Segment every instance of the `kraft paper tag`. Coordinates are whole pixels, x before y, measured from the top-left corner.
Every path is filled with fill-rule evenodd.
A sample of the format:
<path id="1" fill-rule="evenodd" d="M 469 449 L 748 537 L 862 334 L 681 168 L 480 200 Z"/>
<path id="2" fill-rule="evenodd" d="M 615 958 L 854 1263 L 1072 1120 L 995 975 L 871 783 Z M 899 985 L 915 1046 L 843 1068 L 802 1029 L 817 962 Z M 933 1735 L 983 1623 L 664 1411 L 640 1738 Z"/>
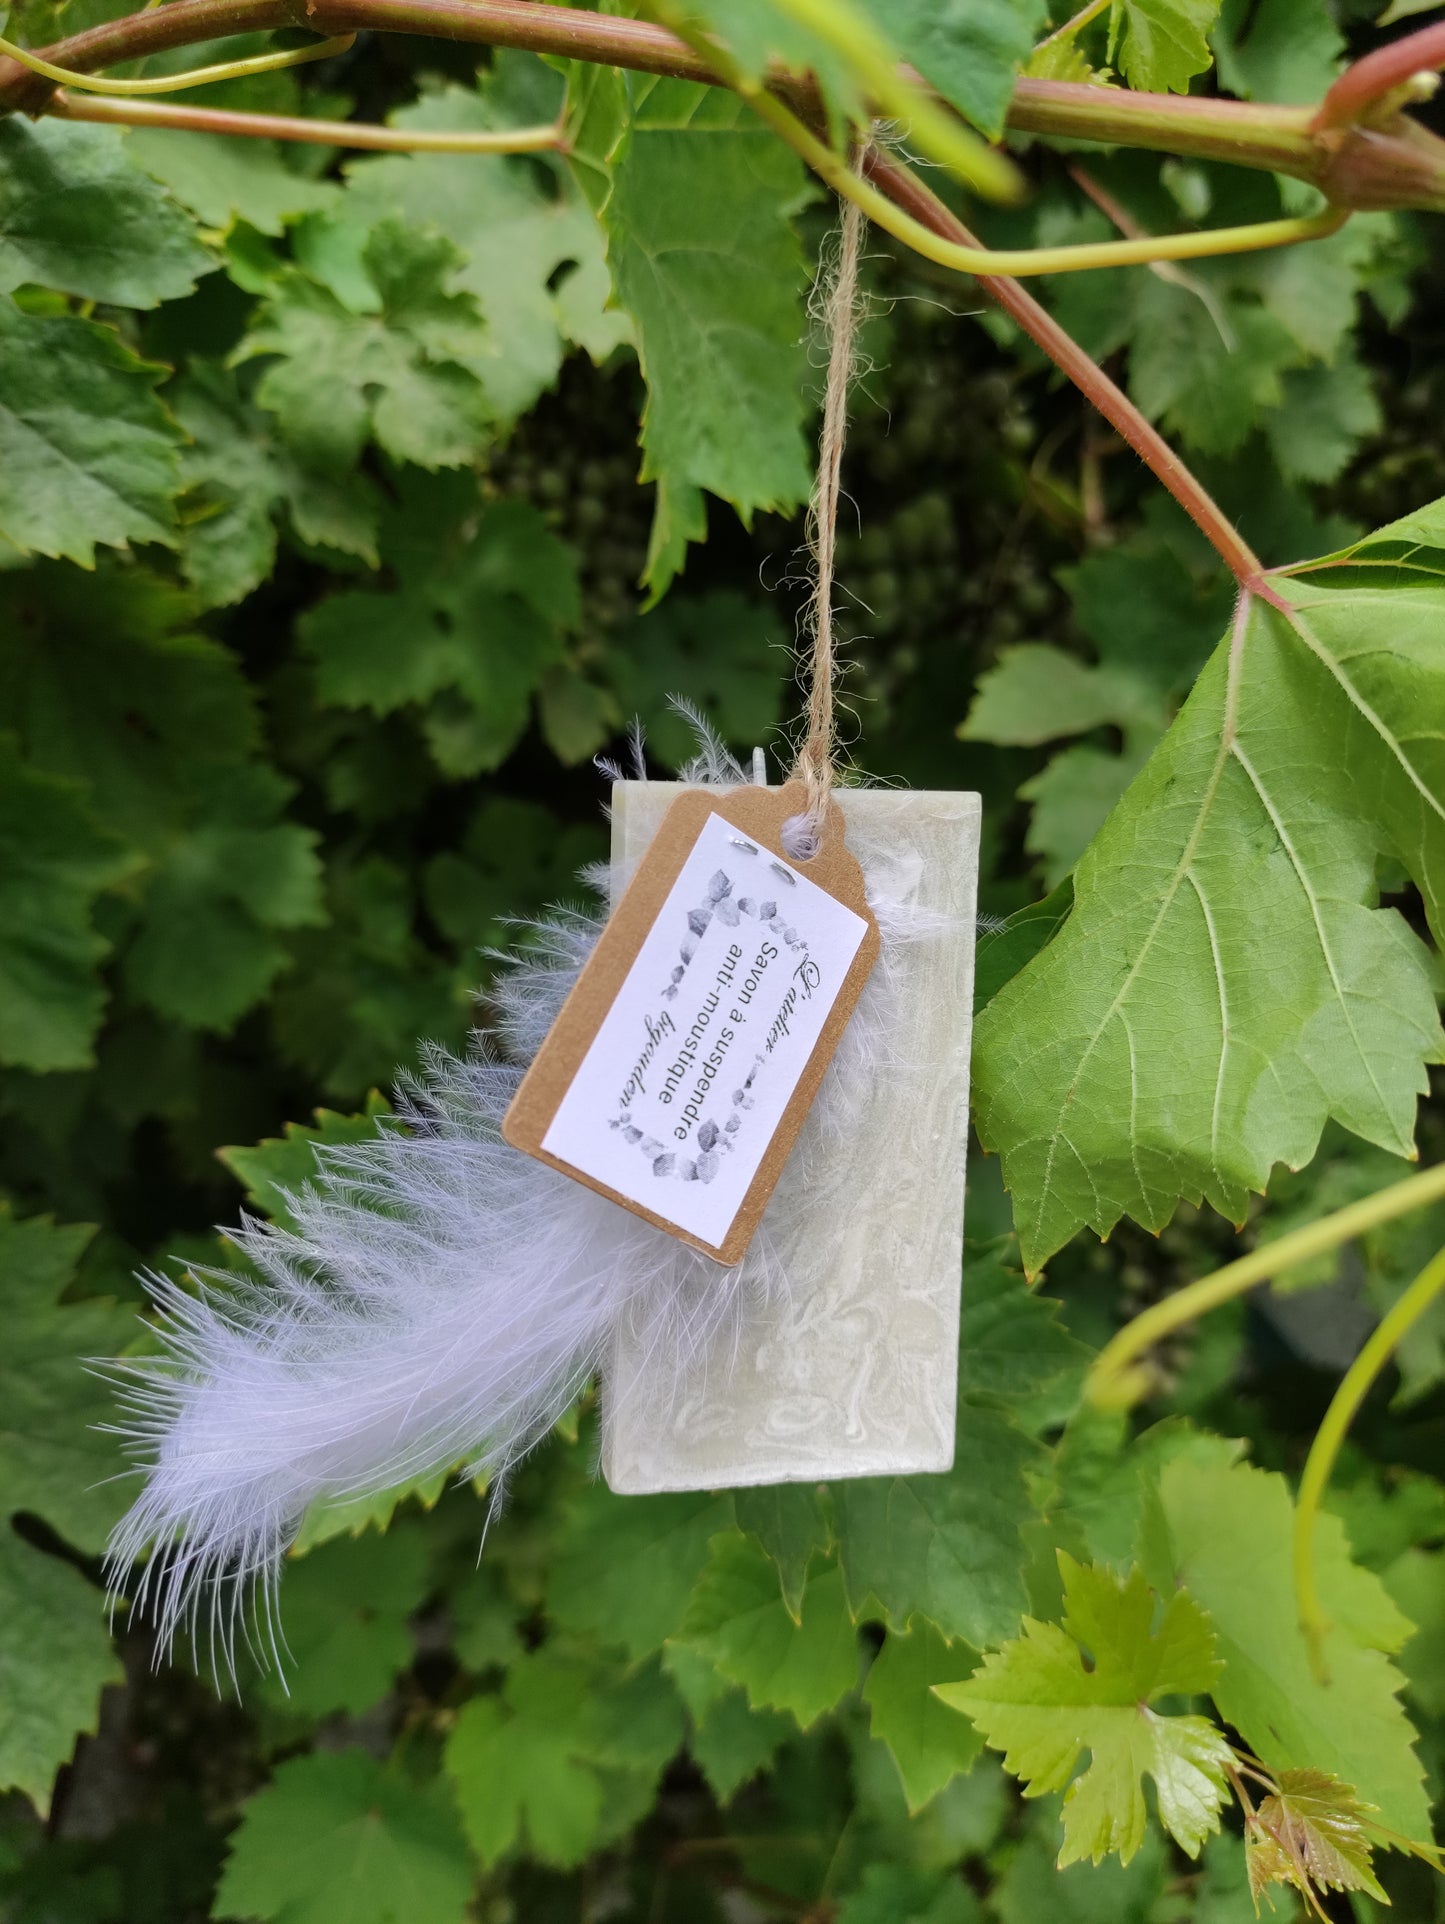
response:
<path id="1" fill-rule="evenodd" d="M 741 1261 L 879 951 L 879 933 L 868 910 L 861 869 L 845 847 L 841 812 L 831 806 L 817 854 L 804 863 L 783 853 L 782 824 L 806 805 L 801 783 L 777 789 L 690 790 L 675 800 L 503 1119 L 504 1139 L 728 1265 Z"/>

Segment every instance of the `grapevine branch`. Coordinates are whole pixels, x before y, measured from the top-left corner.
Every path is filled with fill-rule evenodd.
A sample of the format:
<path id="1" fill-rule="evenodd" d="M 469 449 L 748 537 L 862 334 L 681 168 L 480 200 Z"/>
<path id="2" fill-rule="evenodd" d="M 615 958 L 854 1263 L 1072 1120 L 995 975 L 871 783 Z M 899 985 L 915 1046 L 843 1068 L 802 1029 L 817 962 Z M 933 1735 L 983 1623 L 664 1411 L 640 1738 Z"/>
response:
<path id="1" fill-rule="evenodd" d="M 1341 1381 L 1314 1438 L 1301 1476 L 1295 1518 L 1293 1559 L 1298 1615 L 1309 1647 L 1312 1664 L 1321 1681 L 1328 1682 L 1323 1641 L 1328 1622 L 1320 1602 L 1314 1568 L 1315 1524 L 1319 1506 L 1341 1445 L 1359 1407 L 1405 1335 L 1422 1318 L 1445 1289 L 1445 1250 L 1439 1252 L 1394 1304 L 1368 1338 Z"/>
<path id="2" fill-rule="evenodd" d="M 1021 131 L 1067 135 L 1231 161 L 1294 174 L 1322 188 L 1336 210 L 1315 223 L 1272 223 L 1265 245 L 1303 239 L 1357 207 L 1445 207 L 1445 145 L 1399 111 L 1402 90 L 1418 92 L 1417 74 L 1445 61 L 1445 34 L 1437 27 L 1409 37 L 1346 72 L 1314 116 L 1308 110 L 1151 95 L 1063 82 L 1019 80 L 1007 123 Z M 335 35 L 361 30 L 404 31 L 560 56 L 715 84 L 727 84 L 726 57 L 712 42 L 697 47 L 649 22 L 518 0 L 173 0 L 72 37 L 47 50 L 50 68 L 83 73 L 230 34 L 292 26 Z M 1201 485 L 1122 391 L 1016 282 L 997 270 L 1009 257 L 992 256 L 910 170 L 873 152 L 859 181 L 809 127 L 822 113 L 818 92 L 808 77 L 773 71 L 765 88 L 749 87 L 754 104 L 815 161 L 840 190 L 849 189 L 908 243 L 962 271 L 991 270 L 982 287 L 1103 414 L 1198 525 L 1245 590 L 1277 603 L 1257 559 Z M 23 52 L 20 62 L 0 56 L 0 110 L 55 111 L 55 85 Z M 58 103 L 61 114 L 122 122 L 142 105 L 114 98 L 81 104 L 68 96 Z M 1111 260 L 1158 260 L 1158 239 L 1107 243 Z M 255 115 L 243 127 L 202 120 L 192 108 L 188 126 L 253 134 Z M 1215 252 L 1221 236 L 1184 236 L 1186 251 Z M 389 144 L 377 128 L 358 144 Z"/>
<path id="3" fill-rule="evenodd" d="M 1347 70 L 1318 109 L 1153 93 L 1021 76 L 1005 116 L 1008 131 L 1134 147 L 1289 174 L 1318 187 L 1335 204 L 1361 210 L 1408 207 L 1445 212 L 1445 143 L 1398 110 L 1363 123 L 1412 76 L 1445 64 L 1445 32 L 1437 26 L 1405 37 Z M 86 72 L 230 35 L 287 28 L 334 34 L 366 30 L 409 33 L 572 58 L 661 76 L 717 83 L 719 76 L 709 59 L 662 26 L 528 0 L 251 0 L 171 0 L 72 36 L 45 51 L 55 64 Z M 43 79 L 0 56 L 0 111 L 44 112 L 51 89 Z M 818 93 L 810 79 L 778 69 L 769 74 L 769 88 L 807 118 L 819 111 Z"/>
<path id="4" fill-rule="evenodd" d="M 1083 394 L 1190 516 L 1244 589 L 1277 604 L 1280 599 L 1265 579 L 1261 563 L 1224 513 L 1157 429 L 1147 420 L 1120 387 L 1029 292 L 1014 279 L 1002 275 L 980 281 L 981 291 L 1000 307 Z M 970 232 L 909 168 L 871 148 L 864 161 L 864 172 L 898 205 L 943 236 L 966 244 L 974 240 Z"/>
<path id="5" fill-rule="evenodd" d="M 1341 1209 L 1254 1250 L 1148 1308 L 1117 1332 L 1096 1358 L 1085 1383 L 1085 1398 L 1096 1407 L 1123 1409 L 1131 1406 L 1153 1388 L 1153 1374 L 1140 1359 L 1166 1337 L 1203 1315 L 1295 1265 L 1331 1251 L 1381 1225 L 1445 1197 L 1445 1166 L 1444 1162 Z"/>

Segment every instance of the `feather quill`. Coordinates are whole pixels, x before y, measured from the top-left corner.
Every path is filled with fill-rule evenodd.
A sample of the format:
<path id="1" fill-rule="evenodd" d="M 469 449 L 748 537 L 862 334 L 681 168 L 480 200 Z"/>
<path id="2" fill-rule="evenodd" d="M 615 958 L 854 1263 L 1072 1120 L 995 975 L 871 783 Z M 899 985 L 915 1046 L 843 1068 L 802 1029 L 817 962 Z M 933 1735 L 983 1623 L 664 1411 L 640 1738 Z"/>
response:
<path id="1" fill-rule="evenodd" d="M 849 1122 L 887 1054 L 890 960 L 938 926 L 913 906 L 920 866 L 907 848 L 857 845 L 883 941 L 882 954 L 744 1263 L 729 1269 L 504 1143 L 499 1126 L 514 1090 L 601 931 L 601 918 L 573 911 L 546 919 L 492 992 L 496 1020 L 465 1060 L 431 1049 L 375 1140 L 318 1148 L 315 1180 L 286 1198 L 291 1228 L 246 1217 L 231 1235 L 251 1273 L 192 1273 L 193 1286 L 152 1274 L 162 1352 L 113 1365 L 127 1417 L 119 1427 L 145 1468 L 145 1486 L 112 1537 L 107 1564 L 114 1591 L 149 1550 L 136 1601 L 155 1618 L 162 1654 L 183 1631 L 231 1666 L 238 1635 L 275 1661 L 280 1647 L 276 1594 L 285 1555 L 313 1501 L 361 1497 L 464 1462 L 466 1476 L 489 1476 L 496 1505 L 511 1467 L 546 1433 L 602 1365 L 622 1317 L 642 1339 L 660 1396 L 677 1395 L 691 1370 L 727 1366 L 753 1306 L 790 1286 L 784 1252 L 805 1202 L 809 1164 Z M 730 788 L 744 773 L 703 725 L 701 753 L 682 779 Z"/>

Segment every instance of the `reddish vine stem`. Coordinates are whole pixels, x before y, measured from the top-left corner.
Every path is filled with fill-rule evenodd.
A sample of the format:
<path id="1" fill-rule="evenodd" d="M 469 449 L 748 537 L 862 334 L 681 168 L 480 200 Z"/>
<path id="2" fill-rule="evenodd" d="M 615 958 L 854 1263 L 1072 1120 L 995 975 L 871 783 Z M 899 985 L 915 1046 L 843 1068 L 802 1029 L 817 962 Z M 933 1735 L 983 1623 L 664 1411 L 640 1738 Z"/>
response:
<path id="1" fill-rule="evenodd" d="M 1341 107 L 1316 131 L 1309 108 L 1167 95 L 1022 77 L 1006 114 L 1009 130 L 1054 137 L 1087 139 L 1281 172 L 1312 182 L 1337 205 L 1360 209 L 1408 206 L 1445 210 L 1445 143 L 1401 114 L 1384 127 L 1341 125 L 1361 85 L 1351 77 L 1365 68 L 1364 94 L 1373 103 L 1382 84 L 1369 77 L 1369 58 L 1343 76 L 1330 97 Z M 85 72 L 230 34 L 293 27 L 322 33 L 364 30 L 406 32 L 569 57 L 670 77 L 719 82 L 705 58 L 666 29 L 653 23 L 525 0 L 274 0 L 172 0 L 70 37 L 44 51 L 58 64 Z M 51 84 L 0 56 L 0 111 L 44 112 Z M 770 88 L 806 117 L 817 112 L 817 90 L 808 79 L 776 70 Z M 1436 27 L 1384 50 L 1409 73 L 1429 66 Z M 1388 93 L 1396 70 L 1391 67 L 1382 87 Z"/>
<path id="2" fill-rule="evenodd" d="M 1445 66 L 1445 22 L 1412 33 L 1354 62 L 1332 85 L 1311 125 L 1312 133 L 1340 127 L 1365 119 L 1369 111 L 1407 85 L 1417 74 L 1431 73 Z"/>
<path id="3" fill-rule="evenodd" d="M 977 281 L 981 292 L 1006 312 L 1109 422 L 1192 519 L 1243 588 L 1280 607 L 1285 604 L 1269 583 L 1259 560 L 1217 504 L 1166 441 L 1111 378 L 1019 282 L 998 275 Z M 871 149 L 864 161 L 864 171 L 889 198 L 939 234 L 966 245 L 976 243 L 970 231 L 911 171 Z"/>
<path id="4" fill-rule="evenodd" d="M 227 34 L 286 26 L 318 31 L 406 31 L 559 55 L 661 75 L 716 83 L 718 78 L 704 58 L 669 32 L 648 22 L 520 0 L 176 0 L 71 37 L 46 51 L 54 62 L 83 72 Z M 1054 82 L 1020 81 L 1009 123 L 1041 132 L 1067 132 L 1277 167 L 1317 180 L 1329 169 L 1337 192 L 1351 131 L 1390 143 L 1379 130 L 1355 129 L 1352 120 L 1428 64 L 1445 62 L 1445 27 L 1410 36 L 1346 71 L 1309 126 L 1303 110 L 1172 99 Z M 1105 371 L 1013 280 L 993 276 L 981 286 L 1091 402 L 1191 517 L 1245 590 L 1282 607 L 1257 558 L 1197 479 Z M 1362 205 L 1395 205 L 1398 192 L 1445 205 L 1445 167 L 1427 145 L 1435 138 L 1406 123 L 1407 136 L 1365 171 Z M 946 240 L 977 246 L 974 236 L 911 171 L 873 151 L 864 165 L 867 178 L 900 207 Z M 8 60 L 0 60 L 0 110 L 7 104 L 44 112 L 53 87 Z M 779 73 L 772 87 L 804 112 L 817 111 L 817 93 L 807 81 Z"/>

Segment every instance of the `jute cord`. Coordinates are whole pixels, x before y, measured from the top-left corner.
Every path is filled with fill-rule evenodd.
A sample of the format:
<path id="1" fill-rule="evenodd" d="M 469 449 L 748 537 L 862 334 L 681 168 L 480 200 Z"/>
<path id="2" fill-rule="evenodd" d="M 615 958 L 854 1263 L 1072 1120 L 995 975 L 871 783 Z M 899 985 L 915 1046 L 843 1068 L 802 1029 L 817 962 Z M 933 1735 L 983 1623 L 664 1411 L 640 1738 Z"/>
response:
<path id="1" fill-rule="evenodd" d="M 818 467 L 808 515 L 807 540 L 812 566 L 812 588 L 802 627 L 805 641 L 806 731 L 791 773 L 805 784 L 808 802 L 802 816 L 788 823 L 790 852 L 804 859 L 815 852 L 837 774 L 836 684 L 838 671 L 833 612 L 837 514 L 847 425 L 849 391 L 855 368 L 859 262 L 864 219 L 857 205 L 844 203 L 835 270 L 822 282 L 820 303 L 828 353 Z"/>

